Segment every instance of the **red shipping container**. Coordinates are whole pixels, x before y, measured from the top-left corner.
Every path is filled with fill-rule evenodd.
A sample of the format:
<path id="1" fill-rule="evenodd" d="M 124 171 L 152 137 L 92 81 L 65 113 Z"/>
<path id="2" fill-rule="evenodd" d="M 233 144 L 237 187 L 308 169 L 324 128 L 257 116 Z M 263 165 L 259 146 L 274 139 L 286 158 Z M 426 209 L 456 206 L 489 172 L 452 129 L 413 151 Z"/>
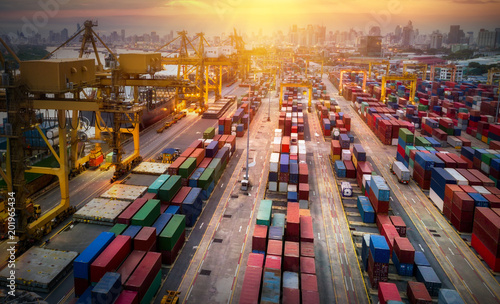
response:
<path id="1" fill-rule="evenodd" d="M 471 231 L 472 233 L 473 223 L 469 221 L 462 221 L 453 213 L 453 209 L 452 207 L 452 212 L 450 220 L 453 226 L 460 232 L 465 232 L 470 233 Z"/>
<path id="2" fill-rule="evenodd" d="M 495 187 L 488 187 L 490 186 L 486 187 L 485 186 L 486 190 L 487 190 L 492 194 L 496 195 L 500 195 L 500 189 L 499 189 Z"/>
<path id="3" fill-rule="evenodd" d="M 476 169 L 469 169 L 469 172 L 472 174 L 481 181 L 482 185 L 483 186 L 494 187 L 495 185 L 495 183 L 485 175 L 478 170 Z"/>
<path id="4" fill-rule="evenodd" d="M 301 292 L 302 296 L 302 304 L 318 304 L 320 303 L 319 292 L 315 291 L 302 290 Z"/>
<path id="5" fill-rule="evenodd" d="M 471 212 L 474 211 L 475 205 L 474 201 L 467 193 L 463 192 L 455 192 L 453 196 L 453 201 L 452 199 L 453 204 L 457 206 L 459 210 L 463 211 L 467 211 Z"/>
<path id="6" fill-rule="evenodd" d="M 346 168 L 346 177 L 349 178 L 356 178 L 356 170 L 352 161 L 348 160 L 344 160 L 344 164 Z"/>
<path id="7" fill-rule="evenodd" d="M 178 254 L 180 250 L 184 244 L 185 240 L 185 232 L 184 230 L 174 246 L 171 251 L 163 251 L 161 252 L 162 260 L 162 264 L 170 265 L 174 263 Z"/>
<path id="8" fill-rule="evenodd" d="M 454 184 L 446 184 L 445 187 L 445 197 L 450 198 L 448 199 L 453 200 L 454 194 L 454 192 L 463 192 L 463 190 L 461 187 L 461 186 Z"/>
<path id="9" fill-rule="evenodd" d="M 154 252 L 148 252 L 143 259 L 136 269 L 124 285 L 124 289 L 135 291 L 137 291 L 140 299 L 142 299 L 156 276 L 161 269 L 161 254 Z"/>
<path id="10" fill-rule="evenodd" d="M 174 197 L 171 202 L 171 205 L 178 206 L 182 206 L 182 203 L 192 189 L 191 187 L 182 187 L 179 191 Z"/>
<path id="11" fill-rule="evenodd" d="M 474 220 L 474 225 L 480 225 L 497 243 L 500 242 L 500 217 L 492 210 L 488 208 L 484 207 L 476 207 L 475 211 Z"/>
<path id="12" fill-rule="evenodd" d="M 472 234 L 471 244 L 472 246 L 484 260 L 491 269 L 495 272 L 499 272 L 500 270 L 500 258 L 496 256 L 487 249 L 481 240 L 479 240 L 475 234 Z"/>
<path id="13" fill-rule="evenodd" d="M 392 223 L 389 216 L 386 214 L 377 214 L 376 217 L 376 224 L 379 231 L 382 231 L 382 225 L 387 224 L 392 224 Z"/>
<path id="14" fill-rule="evenodd" d="M 137 292 L 128 290 L 123 290 L 120 294 L 119 296 L 114 303 L 115 304 L 139 304 L 139 296 Z"/>
<path id="15" fill-rule="evenodd" d="M 314 244 L 309 242 L 300 242 L 300 256 L 303 257 L 310 257 L 315 258 Z"/>
<path id="16" fill-rule="evenodd" d="M 389 209 L 389 202 L 387 201 L 379 201 L 376 197 L 372 189 L 370 189 L 369 194 L 369 199 L 374 209 L 375 213 L 388 213 Z"/>
<path id="17" fill-rule="evenodd" d="M 283 245 L 282 241 L 276 240 L 269 240 L 268 243 L 267 250 L 267 254 L 270 255 L 282 256 L 283 250 Z"/>
<path id="18" fill-rule="evenodd" d="M 406 225 L 403 219 L 399 216 L 390 216 L 390 219 L 392 223 L 395 227 L 398 232 L 400 237 L 406 237 Z"/>
<path id="19" fill-rule="evenodd" d="M 287 288 L 283 288 L 283 292 L 282 303 L 284 303 L 289 304 L 287 303 L 294 304 L 300 304 L 300 290 L 298 289 Z"/>
<path id="20" fill-rule="evenodd" d="M 414 262 L 415 249 L 408 239 L 404 237 L 396 237 L 394 241 L 394 251 L 397 256 L 400 263 L 405 264 L 413 264 Z"/>
<path id="21" fill-rule="evenodd" d="M 497 195 L 491 194 L 483 194 L 483 198 L 484 197 L 488 200 L 490 204 L 490 208 L 499 208 L 500 206 L 500 199 Z"/>
<path id="22" fill-rule="evenodd" d="M 121 276 L 121 280 L 123 286 L 130 276 L 134 271 L 142 260 L 146 253 L 146 251 L 133 250 L 130 254 L 120 267 L 116 272 L 120 274 Z"/>
<path id="23" fill-rule="evenodd" d="M 255 226 L 252 239 L 252 249 L 253 251 L 266 252 L 268 226 L 262 225 L 255 225 Z"/>
<path id="24" fill-rule="evenodd" d="M 370 279 L 370 283 L 372 287 L 372 288 L 377 289 L 378 287 L 378 283 L 381 282 L 387 282 L 388 278 L 388 264 L 386 263 L 375 263 L 373 257 L 371 253 L 371 251 L 369 251 L 368 256 L 368 267 L 367 271 Z"/>
<path id="25" fill-rule="evenodd" d="M 303 273 L 312 274 L 316 275 L 315 260 L 315 259 L 310 257 L 306 257 L 302 256 L 301 258 L 300 256 L 300 272 Z"/>
<path id="26" fill-rule="evenodd" d="M 382 226 L 381 235 L 383 235 L 385 237 L 390 249 L 391 254 L 392 256 L 392 253 L 394 245 L 394 241 L 396 237 L 399 237 L 399 235 L 397 231 L 393 225 L 391 224 L 385 224 L 383 225 Z"/>
<path id="27" fill-rule="evenodd" d="M 487 232 L 484 228 L 479 225 L 473 225 L 472 233 L 476 235 L 476 236 L 491 253 L 496 257 L 500 257 L 500 243 L 492 238 Z"/>
<path id="28" fill-rule="evenodd" d="M 298 194 L 299 200 L 309 200 L 309 184 L 307 183 L 299 183 L 299 189 Z"/>
<path id="29" fill-rule="evenodd" d="M 242 288 L 239 301 L 238 303 L 243 304 L 254 304 L 259 302 L 260 288 L 262 277 L 262 267 L 248 266 L 245 271 Z"/>
<path id="30" fill-rule="evenodd" d="M 314 236 L 312 218 L 311 216 L 300 216 L 300 241 L 303 242 L 309 242 L 314 243 Z"/>
<path id="31" fill-rule="evenodd" d="M 196 149 L 197 148 L 203 148 L 203 141 L 201 140 L 195 140 L 188 148 Z"/>
<path id="32" fill-rule="evenodd" d="M 90 285 L 90 283 L 87 279 L 77 278 L 75 276 L 74 281 L 74 290 L 75 296 L 81 296 L 86 290 Z"/>
<path id="33" fill-rule="evenodd" d="M 262 268 L 264 264 L 264 260 L 265 256 L 264 254 L 256 253 L 250 253 L 249 256 L 247 264 L 247 266 L 253 266 Z"/>
<path id="34" fill-rule="evenodd" d="M 142 198 L 146 200 L 146 201 L 152 199 L 157 199 L 157 193 L 147 192 L 140 198 Z"/>
<path id="35" fill-rule="evenodd" d="M 289 201 L 287 205 L 286 228 L 286 240 L 289 241 L 299 241 L 299 239 L 300 233 L 299 235 L 300 227 L 300 217 L 299 210 L 300 206 L 299 203 L 290 202 Z"/>
<path id="36" fill-rule="evenodd" d="M 300 280 L 301 290 L 303 291 L 307 290 L 312 291 L 318 291 L 318 288 L 317 279 L 316 275 L 301 273 L 300 276 Z"/>
<path id="37" fill-rule="evenodd" d="M 179 168 L 187 158 L 185 157 L 180 156 L 171 164 L 167 170 L 167 173 L 170 175 L 178 175 L 178 172 Z"/>
<path id="38" fill-rule="evenodd" d="M 201 168 L 207 168 L 210 163 L 212 160 L 212 158 L 204 158 L 201 163 L 200 163 L 198 167 Z"/>
<path id="39" fill-rule="evenodd" d="M 480 180 L 472 174 L 469 170 L 465 169 L 456 169 L 458 173 L 459 173 L 469 181 L 469 185 L 472 186 L 481 186 L 482 184 L 481 180 Z"/>
<path id="40" fill-rule="evenodd" d="M 380 304 L 385 304 L 390 300 L 398 301 L 402 301 L 398 290 L 396 285 L 393 283 L 383 282 L 379 282 L 378 296 Z"/>
<path id="41" fill-rule="evenodd" d="M 186 150 L 181 153 L 180 157 L 189 158 L 192 153 L 194 152 L 195 148 L 187 148 Z"/>
<path id="42" fill-rule="evenodd" d="M 290 153 L 290 138 L 289 136 L 285 136 L 282 138 L 281 151 L 283 153 Z"/>
<path id="43" fill-rule="evenodd" d="M 136 250 L 151 251 L 156 251 L 156 228 L 152 227 L 143 227 L 139 232 L 134 238 L 133 243 L 134 241 L 134 249 Z"/>
<path id="44" fill-rule="evenodd" d="M 165 213 L 166 209 L 171 205 L 168 203 L 166 203 L 162 202 L 160 206 L 160 212 L 161 214 Z"/>
<path id="45" fill-rule="evenodd" d="M 147 199 L 143 197 L 137 199 L 131 204 L 119 215 L 117 219 L 117 223 L 123 224 L 130 225 L 132 217 L 140 210 L 147 201 Z"/>
<path id="46" fill-rule="evenodd" d="M 475 190 L 472 186 L 466 185 L 461 185 L 460 188 L 461 188 L 463 192 L 470 193 L 478 193 L 477 190 Z"/>
<path id="47" fill-rule="evenodd" d="M 266 257 L 264 271 L 269 271 L 281 276 L 281 270 L 282 260 L 281 256 L 267 255 Z"/>
<path id="48" fill-rule="evenodd" d="M 309 175 L 307 163 L 299 163 L 299 183 L 308 183 L 308 177 Z"/>
<path id="49" fill-rule="evenodd" d="M 448 155 L 447 156 L 454 160 L 456 164 L 456 167 L 459 168 L 467 169 L 468 167 L 468 163 L 458 155 L 452 153 L 448 153 Z"/>
<path id="50" fill-rule="evenodd" d="M 124 261 L 127 256 L 131 251 L 132 247 L 132 241 L 130 236 L 118 235 L 96 259 L 90 266 L 90 274 L 91 282 L 97 283 L 102 277 L 107 272 L 116 270 L 120 264 Z"/>
<path id="51" fill-rule="evenodd" d="M 300 255 L 299 250 L 299 245 L 301 245 L 297 242 L 290 242 L 286 241 L 285 244 L 284 251 L 283 266 L 283 270 L 286 271 L 295 272 L 299 272 L 299 264 L 300 260 L 299 259 Z"/>

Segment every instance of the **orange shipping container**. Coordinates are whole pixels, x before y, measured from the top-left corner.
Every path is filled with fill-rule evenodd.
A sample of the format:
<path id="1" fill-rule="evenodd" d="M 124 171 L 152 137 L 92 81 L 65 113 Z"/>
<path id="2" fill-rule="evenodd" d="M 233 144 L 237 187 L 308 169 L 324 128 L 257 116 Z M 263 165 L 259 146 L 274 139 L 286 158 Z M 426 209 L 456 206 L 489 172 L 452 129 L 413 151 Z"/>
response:
<path id="1" fill-rule="evenodd" d="M 195 149 L 195 150 L 191 155 L 190 157 L 196 158 L 196 166 L 198 167 L 203 160 L 205 156 L 205 150 L 201 148 L 197 148 L 199 149 Z"/>

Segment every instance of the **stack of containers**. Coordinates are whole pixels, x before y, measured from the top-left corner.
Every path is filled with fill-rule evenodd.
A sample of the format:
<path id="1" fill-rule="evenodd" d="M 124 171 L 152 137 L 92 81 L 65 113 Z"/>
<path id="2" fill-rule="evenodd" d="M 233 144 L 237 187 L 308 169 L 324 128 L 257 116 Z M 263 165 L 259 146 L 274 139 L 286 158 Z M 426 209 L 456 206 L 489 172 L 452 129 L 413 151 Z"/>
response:
<path id="1" fill-rule="evenodd" d="M 414 258 L 415 252 L 414 248 L 408 239 L 404 237 L 396 237 L 394 241 L 394 250 L 392 256 L 392 260 L 396 268 L 398 274 L 402 276 L 413 276 L 413 272 Z"/>
<path id="2" fill-rule="evenodd" d="M 410 304 L 433 304 L 432 299 L 424 284 L 420 282 L 409 281 L 407 285 L 407 293 L 408 299 Z"/>
<path id="3" fill-rule="evenodd" d="M 279 166 L 280 154 L 278 153 L 272 153 L 270 159 L 270 166 L 268 180 L 268 187 L 269 191 L 277 192 L 278 190 L 278 178 Z"/>
<path id="4" fill-rule="evenodd" d="M 429 195 L 431 199 L 441 212 L 443 212 L 444 201 L 445 193 L 445 186 L 448 184 L 456 184 L 457 182 L 455 178 L 447 171 L 444 168 L 434 167 L 431 170 L 431 178 L 430 191 Z"/>
<path id="5" fill-rule="evenodd" d="M 477 207 L 475 211 L 471 245 L 484 260 L 492 270 L 496 272 L 500 271 L 500 226 L 500 209 L 495 208 L 493 209 L 482 207 Z"/>
<path id="6" fill-rule="evenodd" d="M 260 289 L 262 278 L 264 258 L 264 254 L 260 254 L 250 253 L 245 272 L 239 303 L 248 304 L 256 303 L 259 301 Z"/>
<path id="7" fill-rule="evenodd" d="M 414 155 L 413 178 L 416 183 L 423 189 L 426 190 L 430 189 L 432 171 L 431 171 L 434 166 L 436 159 L 432 158 L 431 155 L 423 152 L 416 152 Z"/>
<path id="8" fill-rule="evenodd" d="M 396 158 L 397 160 L 402 162 L 406 167 L 409 167 L 409 156 L 406 155 L 406 147 L 409 146 L 413 146 L 414 136 L 412 132 L 405 128 L 400 128 L 399 131 L 398 138 L 398 142 Z"/>
<path id="9" fill-rule="evenodd" d="M 341 148 L 339 140 L 331 140 L 331 152 L 330 156 L 333 162 L 341 159 L 342 148 Z"/>
<path id="10" fill-rule="evenodd" d="M 385 180 L 382 176 L 372 176 L 370 181 L 369 198 L 376 213 L 388 213 L 389 209 L 390 189 Z"/>
<path id="11" fill-rule="evenodd" d="M 406 237 L 406 225 L 403 219 L 399 216 L 389 216 L 390 220 L 396 229 L 400 237 Z"/>
<path id="12" fill-rule="evenodd" d="M 90 266 L 90 283 L 97 283 L 104 276 L 106 272 L 116 271 L 121 263 L 131 251 L 132 247 L 132 241 L 130 236 L 118 235 L 111 242 L 92 263 Z"/>
<path id="13" fill-rule="evenodd" d="M 388 273 L 390 254 L 390 250 L 386 240 L 383 236 L 375 235 L 371 235 L 370 238 L 369 250 L 368 255 L 367 270 L 372 288 L 378 289 L 379 282 L 387 282 L 388 278 Z"/>
<path id="14" fill-rule="evenodd" d="M 175 260 L 185 241 L 185 235 L 186 219 L 185 215 L 175 214 L 171 218 L 166 226 L 160 234 L 158 238 L 158 248 L 161 252 L 161 257 L 163 264 L 171 265 Z"/>

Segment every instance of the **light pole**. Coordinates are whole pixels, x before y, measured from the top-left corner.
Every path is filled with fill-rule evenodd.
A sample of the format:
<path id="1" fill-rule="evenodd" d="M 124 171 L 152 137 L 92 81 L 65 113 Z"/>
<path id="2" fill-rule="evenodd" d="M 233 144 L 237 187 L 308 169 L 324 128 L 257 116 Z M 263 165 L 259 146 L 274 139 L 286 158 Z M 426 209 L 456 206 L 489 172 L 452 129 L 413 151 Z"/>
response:
<path id="1" fill-rule="evenodd" d="M 267 121 L 270 121 L 270 109 L 271 97 L 272 91 L 270 88 L 269 92 L 269 96 L 268 109 L 268 117 Z"/>
<path id="2" fill-rule="evenodd" d="M 249 172 L 248 174 L 249 168 L 249 141 L 250 123 L 250 113 L 248 113 L 247 116 L 247 148 L 246 167 L 246 176 L 245 178 L 248 182 L 249 178 Z M 249 87 L 249 103 L 250 101 L 250 93 L 251 87 Z"/>

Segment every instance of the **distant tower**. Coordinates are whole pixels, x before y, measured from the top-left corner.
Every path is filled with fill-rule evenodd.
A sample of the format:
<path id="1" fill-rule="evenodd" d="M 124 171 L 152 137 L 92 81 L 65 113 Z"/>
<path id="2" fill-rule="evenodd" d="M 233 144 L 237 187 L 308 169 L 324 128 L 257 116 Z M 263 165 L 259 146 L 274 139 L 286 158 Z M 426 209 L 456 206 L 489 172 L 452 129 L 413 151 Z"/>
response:
<path id="1" fill-rule="evenodd" d="M 381 30 L 379 26 L 373 26 L 372 28 L 371 26 L 368 36 L 381 36 Z"/>

